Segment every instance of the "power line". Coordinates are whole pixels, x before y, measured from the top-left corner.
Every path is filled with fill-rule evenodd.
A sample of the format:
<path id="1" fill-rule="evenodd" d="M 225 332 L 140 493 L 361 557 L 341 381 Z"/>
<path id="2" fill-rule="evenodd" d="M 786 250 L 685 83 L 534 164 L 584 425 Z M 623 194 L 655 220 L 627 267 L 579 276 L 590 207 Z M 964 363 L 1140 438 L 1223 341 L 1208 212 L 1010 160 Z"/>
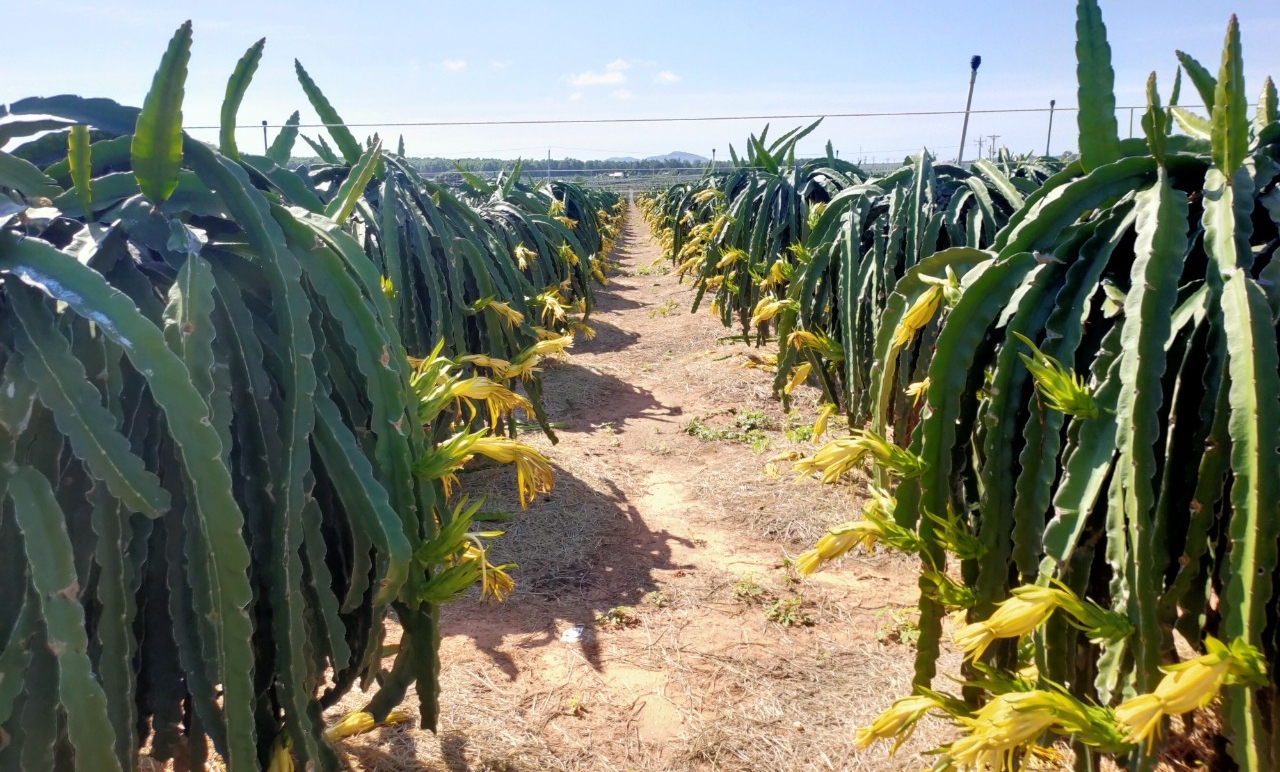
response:
<path id="1" fill-rule="evenodd" d="M 298 124 L 297 128 L 327 128 L 341 126 L 349 128 L 448 127 L 609 124 L 712 122 L 756 120 L 826 119 L 941 116 L 964 115 L 964 110 L 929 110 L 923 111 L 827 113 L 761 115 L 661 117 L 648 118 L 542 119 L 451 121 L 409 121 L 363 122 L 339 124 L 314 123 Z M 994 114 L 1047 113 L 1050 107 L 971 110 L 970 114 Z M 220 125 L 206 126 L 186 126 L 192 130 L 219 130 Z M 236 125 L 237 130 L 262 128 L 260 124 Z M 1146 106 L 1122 106 L 1115 110 L 1145 110 Z M 1079 107 L 1055 107 L 1055 111 L 1078 111 Z M 267 124 L 268 128 L 283 128 L 285 124 Z"/>
<path id="2" fill-rule="evenodd" d="M 698 161 L 689 161 L 696 166 L 662 166 L 664 159 L 658 156 L 655 160 L 639 159 L 629 161 L 637 166 L 618 166 L 618 168 L 601 169 L 556 169 L 556 172 L 629 172 L 636 169 L 661 169 L 665 170 L 700 169 L 709 163 L 709 159 Z M 895 152 L 915 152 L 923 149 L 930 151 L 955 149 L 955 145 L 930 145 L 926 142 L 924 146 L 904 147 L 892 147 L 886 150 L 865 150 L 854 156 L 864 160 L 868 157 L 895 154 Z M 486 152 L 500 152 L 496 150 L 477 151 L 470 155 L 434 156 L 409 156 L 424 159 L 438 159 L 459 161 L 476 160 L 511 160 L 482 155 Z M 797 152 L 796 159 L 811 160 L 822 159 L 827 156 L 826 152 L 815 152 L 815 154 L 801 154 Z M 591 150 L 586 147 L 558 147 L 553 145 L 556 150 Z M 538 164 L 541 160 L 526 156 L 525 164 Z M 512 146 L 512 150 L 530 150 Z M 754 169 L 763 169 L 765 166 L 750 166 Z M 605 150 L 596 150 L 595 152 L 613 152 Z M 721 164 L 728 164 L 727 160 L 722 160 Z M 615 161 L 618 159 L 605 159 L 605 161 Z"/>

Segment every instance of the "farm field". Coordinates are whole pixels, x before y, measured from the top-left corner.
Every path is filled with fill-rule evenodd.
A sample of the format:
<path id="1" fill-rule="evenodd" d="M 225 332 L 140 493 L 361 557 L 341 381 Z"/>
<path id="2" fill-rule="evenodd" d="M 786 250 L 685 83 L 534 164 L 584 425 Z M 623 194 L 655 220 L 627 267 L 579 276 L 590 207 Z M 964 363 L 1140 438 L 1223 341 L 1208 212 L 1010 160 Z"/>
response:
<path id="1" fill-rule="evenodd" d="M 173 31 L 139 107 L 80 94 L 22 97 L 0 105 L 0 772 L 245 772 L 902 770 L 941 772 L 1279 770 L 1280 757 L 1280 94 L 1270 76 L 1247 83 L 1240 17 L 1227 18 L 1220 53 L 1174 52 L 1173 77 L 1146 76 L 1143 108 L 1118 104 L 1112 45 L 1098 0 L 1075 2 L 1075 149 L 1055 155 L 996 148 L 968 163 L 921 147 L 897 163 L 859 166 L 820 138 L 825 119 L 763 128 L 659 188 L 593 187 L 525 168 L 428 174 L 407 156 L 406 140 L 365 129 L 711 123 L 736 117 L 347 123 L 340 98 L 294 58 L 289 83 L 304 106 L 278 126 L 239 117 L 266 51 L 264 38 L 243 50 L 222 87 L 216 127 L 186 120 L 192 90 L 208 101 L 191 20 Z M 652 61 L 620 59 L 563 80 L 576 87 L 621 86 L 642 70 L 658 90 L 682 80 Z M 969 59 L 969 98 L 983 58 Z M 431 66 L 462 74 L 465 59 Z"/>

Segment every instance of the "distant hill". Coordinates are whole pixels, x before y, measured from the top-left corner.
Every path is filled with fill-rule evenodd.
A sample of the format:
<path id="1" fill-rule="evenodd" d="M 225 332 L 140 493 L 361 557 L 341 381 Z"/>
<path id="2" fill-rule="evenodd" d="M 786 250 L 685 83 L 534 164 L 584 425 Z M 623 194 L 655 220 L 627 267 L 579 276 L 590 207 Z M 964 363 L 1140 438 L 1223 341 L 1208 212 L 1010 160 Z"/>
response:
<path id="1" fill-rule="evenodd" d="M 709 159 L 696 154 L 680 151 L 674 151 L 667 154 L 647 157 L 643 159 L 628 156 L 622 157 L 612 157 L 605 159 L 606 162 L 627 163 L 656 162 L 678 161 L 688 163 L 706 163 Z"/>
<path id="2" fill-rule="evenodd" d="M 648 157 L 642 160 L 649 161 L 665 161 L 672 160 L 683 161 L 693 163 L 699 163 L 708 162 L 708 158 L 692 153 L 680 151 L 674 151 L 663 155 Z"/>

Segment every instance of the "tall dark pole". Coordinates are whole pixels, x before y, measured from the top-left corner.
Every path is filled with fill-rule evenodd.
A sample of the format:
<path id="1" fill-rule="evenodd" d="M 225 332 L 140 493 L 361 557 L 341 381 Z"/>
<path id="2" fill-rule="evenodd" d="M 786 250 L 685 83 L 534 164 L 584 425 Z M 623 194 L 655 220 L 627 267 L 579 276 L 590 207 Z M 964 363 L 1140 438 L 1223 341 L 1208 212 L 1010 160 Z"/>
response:
<path id="1" fill-rule="evenodd" d="M 1048 128 L 1045 156 L 1048 157 L 1050 154 L 1050 145 L 1052 133 L 1053 119 L 1054 109 L 1057 101 L 1051 99 L 1050 104 Z"/>
<path id="2" fill-rule="evenodd" d="M 264 143 L 264 154 L 269 151 L 268 140 L 268 124 L 267 120 L 262 120 L 263 135 Z"/>
<path id="3" fill-rule="evenodd" d="M 966 140 L 972 99 L 977 72 L 981 62 L 981 57 L 975 54 L 971 59 L 971 77 L 969 85 L 959 150 L 956 162 L 958 166 L 962 165 L 964 149 Z"/>

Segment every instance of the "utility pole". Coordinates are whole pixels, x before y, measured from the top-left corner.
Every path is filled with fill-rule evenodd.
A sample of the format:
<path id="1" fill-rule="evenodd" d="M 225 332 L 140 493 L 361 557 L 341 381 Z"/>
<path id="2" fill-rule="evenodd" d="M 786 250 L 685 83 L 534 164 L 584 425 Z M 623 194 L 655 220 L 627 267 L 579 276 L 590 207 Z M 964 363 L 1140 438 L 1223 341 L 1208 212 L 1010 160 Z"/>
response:
<path id="1" fill-rule="evenodd" d="M 1053 119 L 1054 109 L 1056 104 L 1056 100 L 1051 99 L 1049 104 L 1050 104 L 1048 128 L 1045 156 L 1048 157 L 1050 154 L 1050 145 L 1052 133 Z"/>
<path id="2" fill-rule="evenodd" d="M 975 141 L 978 147 L 977 157 L 982 159 L 982 155 L 984 143 L 984 138 L 980 135 L 976 141 Z"/>
<path id="3" fill-rule="evenodd" d="M 551 151 L 549 147 L 547 157 L 547 179 L 549 188 L 550 188 L 552 176 L 551 165 Z"/>
<path id="4" fill-rule="evenodd" d="M 996 142 L 1000 137 L 1002 135 L 988 135 L 988 137 L 991 141 L 989 148 L 989 155 L 992 160 L 996 160 Z"/>
<path id="5" fill-rule="evenodd" d="M 981 62 L 981 57 L 975 54 L 971 59 L 971 76 L 969 85 L 959 149 L 956 164 L 958 166 L 962 165 L 964 148 L 966 139 L 972 99 L 977 72 Z"/>
<path id="6" fill-rule="evenodd" d="M 268 138 L 268 122 L 264 118 L 261 122 L 263 132 L 264 150 L 264 154 L 269 153 Z"/>

